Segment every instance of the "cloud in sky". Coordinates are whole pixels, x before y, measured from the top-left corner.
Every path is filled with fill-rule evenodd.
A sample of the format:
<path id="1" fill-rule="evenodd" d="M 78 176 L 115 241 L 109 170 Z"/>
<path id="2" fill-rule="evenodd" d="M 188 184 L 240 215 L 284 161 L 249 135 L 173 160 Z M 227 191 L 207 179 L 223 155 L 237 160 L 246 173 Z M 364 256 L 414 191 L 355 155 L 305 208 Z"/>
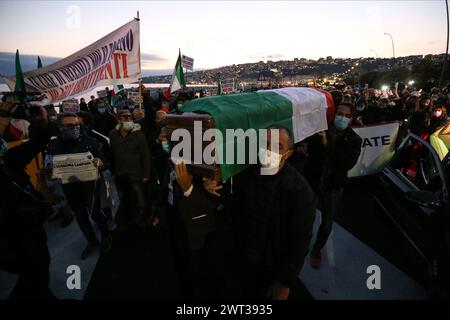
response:
<path id="1" fill-rule="evenodd" d="M 141 53 L 141 66 L 143 70 L 157 69 L 159 65 L 163 65 L 167 64 L 167 59 L 157 54 L 147 53 Z"/>

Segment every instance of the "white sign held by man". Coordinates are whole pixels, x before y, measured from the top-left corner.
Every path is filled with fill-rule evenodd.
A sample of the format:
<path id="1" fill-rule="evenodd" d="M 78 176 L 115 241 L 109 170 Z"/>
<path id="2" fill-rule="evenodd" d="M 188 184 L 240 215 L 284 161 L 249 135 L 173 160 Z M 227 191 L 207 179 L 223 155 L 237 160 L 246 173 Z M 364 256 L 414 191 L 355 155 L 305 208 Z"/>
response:
<path id="1" fill-rule="evenodd" d="M 62 102 L 63 112 L 66 113 L 76 113 L 80 112 L 80 107 L 78 101 L 79 100 L 73 99 L 69 100 L 67 100 Z"/>
<path id="2" fill-rule="evenodd" d="M 136 105 L 141 104 L 143 103 L 143 99 L 141 94 L 138 92 L 128 92 L 128 100 L 133 102 Z"/>
<path id="3" fill-rule="evenodd" d="M 97 91 L 97 94 L 98 98 L 107 98 L 108 96 L 108 94 L 106 90 L 101 90 Z"/>
<path id="4" fill-rule="evenodd" d="M 52 179 L 60 179 L 62 184 L 90 181 L 96 180 L 98 175 L 98 171 L 93 162 L 94 158 L 90 151 L 85 153 L 79 153 L 48 156 L 51 159 L 46 159 L 46 163 L 51 163 L 52 173 Z"/>
<path id="5" fill-rule="evenodd" d="M 348 177 L 357 177 L 375 174 L 381 171 L 384 167 L 392 158 L 395 152 L 395 146 L 399 129 L 399 122 L 393 122 L 378 125 L 363 127 L 354 127 L 353 129 L 362 139 L 361 153 L 357 163 L 348 173 Z"/>

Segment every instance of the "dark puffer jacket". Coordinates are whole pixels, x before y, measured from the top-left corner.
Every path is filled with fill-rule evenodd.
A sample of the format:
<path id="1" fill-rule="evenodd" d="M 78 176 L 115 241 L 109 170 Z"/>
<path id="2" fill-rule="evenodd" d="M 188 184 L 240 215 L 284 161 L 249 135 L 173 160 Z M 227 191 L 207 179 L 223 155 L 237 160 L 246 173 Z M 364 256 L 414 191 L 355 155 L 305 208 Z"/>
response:
<path id="1" fill-rule="evenodd" d="M 111 167 L 113 175 L 120 177 L 126 177 L 133 181 L 139 181 L 145 178 L 150 178 L 151 162 L 151 157 L 146 138 L 142 132 L 139 124 L 135 124 L 135 128 L 124 137 L 119 133 L 120 125 L 117 125 L 115 129 L 109 134 L 110 142 L 112 153 L 112 160 Z"/>
<path id="2" fill-rule="evenodd" d="M 347 177 L 348 171 L 352 169 L 357 162 L 361 152 L 362 140 L 350 127 L 346 129 L 342 132 L 338 132 L 333 126 L 327 132 L 328 145 L 321 144 L 321 137 L 317 135 L 308 139 L 308 160 L 304 170 L 305 176 L 311 184 L 315 191 L 320 195 L 326 190 L 334 189 L 343 187 L 347 181 Z"/>

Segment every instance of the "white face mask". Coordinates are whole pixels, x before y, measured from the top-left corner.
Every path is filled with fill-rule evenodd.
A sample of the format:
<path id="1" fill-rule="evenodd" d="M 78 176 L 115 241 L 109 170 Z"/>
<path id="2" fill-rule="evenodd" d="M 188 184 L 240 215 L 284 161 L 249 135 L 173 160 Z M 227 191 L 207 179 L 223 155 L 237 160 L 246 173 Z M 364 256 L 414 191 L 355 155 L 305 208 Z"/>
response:
<path id="1" fill-rule="evenodd" d="M 282 155 L 280 154 L 264 148 L 261 148 L 259 152 L 259 158 L 261 165 L 262 168 L 264 169 L 265 175 L 273 175 L 277 173 L 279 171 L 282 158 L 285 154 Z"/>
<path id="2" fill-rule="evenodd" d="M 126 121 L 128 122 L 124 122 L 123 121 L 122 126 L 125 131 L 131 131 L 134 127 L 134 123 L 131 121 Z"/>
<path id="3" fill-rule="evenodd" d="M 434 111 L 433 113 L 434 117 L 438 118 L 439 117 L 442 115 L 442 111 Z"/>

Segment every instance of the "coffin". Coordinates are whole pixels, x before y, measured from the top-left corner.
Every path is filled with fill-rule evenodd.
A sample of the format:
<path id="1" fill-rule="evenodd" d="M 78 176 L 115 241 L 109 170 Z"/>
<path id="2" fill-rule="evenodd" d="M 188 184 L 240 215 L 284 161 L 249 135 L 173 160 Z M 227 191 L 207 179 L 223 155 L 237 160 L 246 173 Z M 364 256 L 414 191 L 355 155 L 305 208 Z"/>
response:
<path id="1" fill-rule="evenodd" d="M 260 91 L 256 92 L 208 97 L 192 100 L 179 109 L 180 114 L 168 114 L 165 122 L 172 149 L 180 142 L 173 141 L 175 129 L 186 129 L 193 137 L 195 121 L 201 121 L 203 132 L 213 127 L 222 134 L 223 140 L 215 141 L 217 149 L 222 150 L 224 160 L 228 148 L 234 141 L 227 138 L 226 131 L 230 129 L 235 130 L 242 129 L 243 131 L 265 129 L 273 125 L 283 125 L 292 131 L 295 144 L 318 132 L 328 129 L 328 122 L 333 118 L 334 108 L 332 97 L 328 92 L 313 88 L 300 88 L 293 87 L 288 88 Z M 226 162 L 211 164 L 202 163 L 187 165 L 192 174 L 224 181 L 244 170 L 251 165 L 247 163 Z M 196 153 L 192 145 L 190 158 L 193 162 Z M 202 151 L 211 142 L 202 142 Z M 248 148 L 249 153 L 257 153 L 257 149 Z M 250 158 L 248 153 L 245 158 Z"/>
<path id="2" fill-rule="evenodd" d="M 168 136 L 172 138 L 173 131 L 180 128 L 188 130 L 193 138 L 194 135 L 194 121 L 202 121 L 202 131 L 204 132 L 208 129 L 215 128 L 214 120 L 210 114 L 199 112 L 186 112 L 182 114 L 167 114 L 165 121 L 165 125 Z M 220 166 L 217 164 L 210 165 L 202 163 L 203 164 L 187 165 L 189 172 L 193 175 L 208 178 L 213 180 L 220 181 L 221 176 L 220 173 Z M 191 152 L 191 162 L 194 162 L 193 155 L 194 157 L 194 145 L 192 145 Z M 172 150 L 178 142 L 173 141 L 169 139 Z M 208 143 L 204 143 L 202 146 L 202 151 L 204 148 Z"/>

